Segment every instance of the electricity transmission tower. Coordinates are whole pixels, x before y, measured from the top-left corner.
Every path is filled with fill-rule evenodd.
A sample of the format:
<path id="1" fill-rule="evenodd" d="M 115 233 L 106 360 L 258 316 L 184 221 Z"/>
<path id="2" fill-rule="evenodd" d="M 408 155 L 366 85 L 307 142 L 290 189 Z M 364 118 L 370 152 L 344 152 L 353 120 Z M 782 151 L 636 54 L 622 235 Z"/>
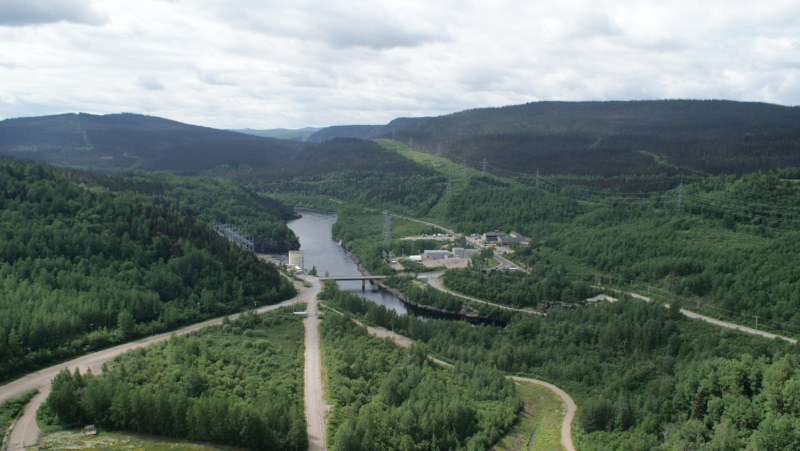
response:
<path id="1" fill-rule="evenodd" d="M 441 144 L 437 144 L 437 161 L 440 160 L 441 156 Z"/>
<path id="2" fill-rule="evenodd" d="M 540 187 L 540 175 L 539 170 L 537 167 L 536 174 L 535 183 L 535 187 L 538 188 Z"/>
<path id="3" fill-rule="evenodd" d="M 485 177 L 486 175 L 486 170 L 487 162 L 485 158 L 484 157 L 482 164 L 482 177 Z"/>
<path id="4" fill-rule="evenodd" d="M 387 248 L 390 246 L 392 241 L 391 232 L 391 227 L 390 214 L 387 209 L 384 213 L 385 217 L 384 218 L 384 229 L 383 234 L 384 244 Z"/>
<path id="5" fill-rule="evenodd" d="M 465 160 L 463 160 L 463 172 L 462 176 L 465 180 L 466 179 L 467 173 L 467 161 Z"/>
<path id="6" fill-rule="evenodd" d="M 678 193 L 676 206 L 676 210 L 679 214 L 683 212 L 683 192 L 682 179 L 678 188 Z"/>
<path id="7" fill-rule="evenodd" d="M 448 172 L 447 182 L 446 191 L 446 197 L 450 197 L 452 192 L 451 187 L 451 172 Z"/>

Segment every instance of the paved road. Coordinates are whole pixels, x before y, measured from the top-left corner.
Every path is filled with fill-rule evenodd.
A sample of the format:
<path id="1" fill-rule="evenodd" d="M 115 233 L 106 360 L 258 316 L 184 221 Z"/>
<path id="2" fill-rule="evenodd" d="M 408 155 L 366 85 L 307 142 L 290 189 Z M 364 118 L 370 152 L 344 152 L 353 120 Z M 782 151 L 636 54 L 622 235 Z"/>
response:
<path id="1" fill-rule="evenodd" d="M 567 451 L 575 451 L 571 437 L 571 426 L 576 410 L 576 405 L 570 396 L 565 392 L 556 386 L 546 382 L 534 379 L 511 376 L 505 376 L 516 381 L 524 381 L 542 386 L 556 393 L 563 401 L 567 407 L 567 411 L 562 422 L 561 431 L 561 442 Z M 367 326 L 368 333 L 381 338 L 390 338 L 397 344 L 404 347 L 408 347 L 414 342 L 411 339 L 388 330 L 381 328 L 375 328 Z M 451 363 L 448 363 L 429 355 L 428 358 L 432 361 L 443 366 L 452 367 Z M 342 313 L 327 306 L 324 307 L 340 315 L 342 315 Z M 364 326 L 360 321 L 352 320 L 359 325 Z"/>
<path id="2" fill-rule="evenodd" d="M 180 329 L 172 332 L 156 335 L 83 356 L 33 373 L 4 385 L 0 386 L 0 402 L 17 396 L 29 390 L 36 388 L 40 389 L 40 394 L 33 398 L 25 408 L 23 415 L 14 428 L 9 438 L 9 450 L 22 449 L 23 443 L 27 446 L 37 441 L 39 429 L 34 420 L 35 412 L 50 392 L 50 380 L 66 367 L 72 371 L 78 367 L 83 374 L 90 368 L 94 374 L 99 374 L 102 364 L 118 355 L 130 350 L 168 339 L 172 334 L 181 335 L 198 330 L 203 327 L 210 325 L 220 324 L 223 318 L 220 317 Z M 316 295 L 319 289 L 319 283 L 312 288 L 304 290 L 296 297 L 278 304 L 257 309 L 258 313 L 269 311 L 298 302 L 304 302 L 310 299 L 316 299 Z M 234 319 L 240 315 L 229 315 L 229 319 Z"/>
<path id="3" fill-rule="evenodd" d="M 307 432 L 309 444 L 309 451 L 326 451 L 326 434 L 324 418 L 325 408 L 325 400 L 322 380 L 320 346 L 318 326 L 317 304 L 316 295 L 319 291 L 321 286 L 319 280 L 313 276 L 306 279 L 312 283 L 314 296 L 308 299 L 307 310 L 307 317 L 304 321 L 305 329 L 305 344 L 304 395 L 305 409 L 307 424 Z"/>
<path id="4" fill-rule="evenodd" d="M 719 320 L 702 315 L 684 309 L 680 309 L 681 313 L 690 318 L 702 320 L 719 326 L 737 330 L 750 334 L 756 335 L 772 339 L 779 338 L 796 344 L 798 340 L 766 332 L 740 325 Z M 643 300 L 650 303 L 652 299 L 635 293 L 625 293 L 635 298 Z M 662 304 L 667 308 L 669 308 L 670 304 Z"/>

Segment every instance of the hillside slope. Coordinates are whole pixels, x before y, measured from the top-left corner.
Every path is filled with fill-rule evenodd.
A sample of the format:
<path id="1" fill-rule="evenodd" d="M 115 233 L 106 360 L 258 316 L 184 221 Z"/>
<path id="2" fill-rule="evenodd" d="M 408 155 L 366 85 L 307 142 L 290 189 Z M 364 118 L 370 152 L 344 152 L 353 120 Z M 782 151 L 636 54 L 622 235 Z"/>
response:
<path id="1" fill-rule="evenodd" d="M 659 101 L 599 102 L 540 102 L 496 108 L 474 109 L 439 117 L 420 120 L 396 133 L 396 139 L 413 140 L 434 149 L 437 144 L 454 159 L 465 160 L 475 168 L 485 158 L 490 166 L 514 172 L 535 173 L 537 169 L 546 174 L 569 174 L 585 176 L 652 175 L 743 173 L 787 167 L 800 166 L 800 108 L 748 102 L 680 100 Z"/>
<path id="2" fill-rule="evenodd" d="M 11 159 L 0 160 L 0 217 L 0 380 L 45 364 L 150 334 L 167 331 L 177 326 L 259 305 L 273 304 L 293 296 L 294 288 L 278 272 L 276 268 L 235 247 L 216 234 L 207 224 L 164 204 L 137 200 L 132 195 L 116 193 L 97 187 L 90 189 L 67 181 L 45 165 Z"/>
<path id="3" fill-rule="evenodd" d="M 13 156 L 62 165 L 112 171 L 139 169 L 148 170 L 165 170 L 190 175 L 231 167 L 265 167 L 283 164 L 307 145 L 298 142 L 253 136 L 240 133 L 190 125 L 161 118 L 126 113 L 101 116 L 82 113 L 28 118 L 9 119 L 0 122 L 0 154 Z"/>

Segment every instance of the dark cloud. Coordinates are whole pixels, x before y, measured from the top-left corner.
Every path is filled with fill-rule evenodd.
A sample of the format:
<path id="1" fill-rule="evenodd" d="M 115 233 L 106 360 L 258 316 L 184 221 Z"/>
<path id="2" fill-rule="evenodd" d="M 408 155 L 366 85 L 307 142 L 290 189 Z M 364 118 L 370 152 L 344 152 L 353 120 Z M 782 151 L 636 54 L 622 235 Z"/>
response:
<path id="1" fill-rule="evenodd" d="M 15 26 L 38 25 L 59 22 L 67 22 L 91 25 L 100 25 L 108 21 L 107 15 L 96 10 L 92 6 L 91 1 L 87 0 L 0 0 L 0 26 Z"/>

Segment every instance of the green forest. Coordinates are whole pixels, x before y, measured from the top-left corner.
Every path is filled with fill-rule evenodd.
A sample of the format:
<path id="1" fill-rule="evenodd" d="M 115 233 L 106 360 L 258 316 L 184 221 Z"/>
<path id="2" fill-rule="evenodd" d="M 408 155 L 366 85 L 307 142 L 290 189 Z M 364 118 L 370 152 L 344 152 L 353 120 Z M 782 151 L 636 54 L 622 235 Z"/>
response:
<path id="1" fill-rule="evenodd" d="M 0 163 L 0 186 L 4 189 L 0 201 L 0 350 L 0 380 L 79 354 L 212 317 L 285 300 L 296 294 L 293 285 L 279 275 L 276 267 L 234 247 L 215 233 L 208 224 L 162 203 L 151 203 L 99 187 L 89 188 L 66 181 L 48 166 L 15 160 L 5 160 Z"/>
<path id="2" fill-rule="evenodd" d="M 514 422 L 521 403 L 512 381 L 505 379 L 501 372 L 483 365 L 472 363 L 459 364 L 452 368 L 444 368 L 428 360 L 426 346 L 400 347 L 390 340 L 370 336 L 364 328 L 356 325 L 350 319 L 331 312 L 325 315 L 320 327 L 328 382 L 328 396 L 335 405 L 328 421 L 328 441 L 331 448 L 338 451 L 401 450 L 483 450 L 491 446 Z M 336 298 L 349 297 L 359 301 L 363 298 L 339 291 L 331 284 L 320 297 L 337 304 Z"/>
<path id="3" fill-rule="evenodd" d="M 677 305 L 668 310 L 656 304 L 627 299 L 594 307 L 561 312 L 552 312 L 545 316 L 520 314 L 511 326 L 472 325 L 464 321 L 420 320 L 411 316 L 398 316 L 396 312 L 356 296 L 331 295 L 326 302 L 331 307 L 348 312 L 365 322 L 390 329 L 424 343 L 426 351 L 453 364 L 491 365 L 502 372 L 546 380 L 565 390 L 580 407 L 572 433 L 581 450 L 673 450 L 688 449 L 737 450 L 751 443 L 754 449 L 795 449 L 800 443 L 800 426 L 794 392 L 800 385 L 800 348 L 782 340 L 773 341 L 719 328 L 713 325 L 687 319 L 677 311 Z"/>
<path id="4" fill-rule="evenodd" d="M 308 448 L 303 407 L 303 327 L 300 318 L 288 307 L 257 315 L 244 314 L 237 319 L 145 347 L 129 351 L 109 362 L 100 375 L 61 372 L 53 379 L 51 392 L 38 414 L 40 422 L 64 425 L 92 423 L 101 427 L 251 448 L 300 451 Z"/>

